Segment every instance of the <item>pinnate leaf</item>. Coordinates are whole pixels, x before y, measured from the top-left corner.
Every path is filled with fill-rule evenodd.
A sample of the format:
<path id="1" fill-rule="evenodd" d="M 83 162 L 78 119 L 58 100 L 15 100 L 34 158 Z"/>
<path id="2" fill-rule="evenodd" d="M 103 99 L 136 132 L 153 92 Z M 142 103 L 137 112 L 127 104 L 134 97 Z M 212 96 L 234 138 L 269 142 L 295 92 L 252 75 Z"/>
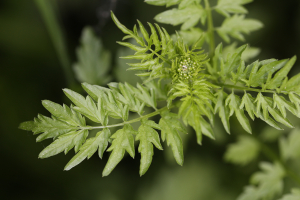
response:
<path id="1" fill-rule="evenodd" d="M 299 146 L 300 140 L 300 130 L 298 129 L 294 129 L 288 136 L 287 138 L 286 138 L 282 136 L 279 141 L 280 147 L 280 151 L 283 159 L 287 160 L 290 159 L 295 159 L 300 157 L 300 144 Z"/>
<path id="2" fill-rule="evenodd" d="M 206 17 L 206 12 L 200 4 L 197 5 L 191 5 L 183 9 L 179 9 L 173 8 L 175 9 L 168 10 L 155 16 L 155 20 L 161 23 L 170 24 L 174 26 L 181 24 L 182 24 L 181 29 L 182 30 L 186 30 L 196 25 L 199 22 L 200 18 L 204 24 Z"/>
<path id="3" fill-rule="evenodd" d="M 51 138 L 56 138 L 61 135 L 68 133 L 77 129 L 77 127 L 72 125 L 68 124 L 56 119 L 55 117 L 51 118 L 39 114 L 37 118 L 34 119 L 34 121 L 24 122 L 20 124 L 19 128 L 20 128 L 24 130 L 29 130 L 36 134 L 43 133 L 37 137 L 36 141 L 39 142 L 46 139 Z"/>
<path id="4" fill-rule="evenodd" d="M 227 107 L 227 104 L 230 110 L 230 114 L 228 115 L 232 116 L 234 112 L 236 116 L 240 124 L 241 124 L 245 131 L 248 131 L 246 132 L 250 133 L 252 132 L 250 124 L 248 118 L 245 116 L 244 111 L 239 108 L 241 103 L 241 101 L 239 97 L 233 93 L 231 93 L 227 98 L 225 103 Z"/>
<path id="5" fill-rule="evenodd" d="M 257 157 L 260 150 L 260 146 L 258 142 L 253 138 L 248 136 L 240 136 L 237 142 L 229 145 L 225 153 L 224 157 L 227 162 L 229 162 L 240 165 L 245 165 L 251 162 L 252 161 Z"/>
<path id="6" fill-rule="evenodd" d="M 131 125 L 127 124 L 125 124 L 123 128 L 119 130 L 110 137 L 113 139 L 112 144 L 107 150 L 108 151 L 112 151 L 112 152 L 104 169 L 102 175 L 105 176 L 109 175 L 116 166 L 123 158 L 126 150 L 133 159 L 135 155 L 134 142 L 133 134 L 134 135 L 136 135 L 136 131 L 133 129 Z"/>
<path id="7" fill-rule="evenodd" d="M 139 147 L 138 150 L 141 154 L 140 169 L 140 176 L 141 176 L 146 173 L 146 172 L 150 166 L 154 152 L 153 151 L 153 145 L 155 145 L 159 150 L 163 149 L 160 142 L 159 136 L 156 130 L 154 129 L 160 129 L 159 125 L 154 122 L 155 121 L 148 120 L 144 120 L 138 130 L 138 133 L 135 139 L 140 141 Z"/>
<path id="8" fill-rule="evenodd" d="M 275 164 L 265 162 L 261 162 L 259 167 L 263 170 L 262 171 L 254 173 L 251 178 L 250 182 L 254 185 L 258 185 L 256 186 L 247 186 L 244 191 L 237 199 L 240 200 L 271 200 L 276 194 L 280 194 L 282 192 L 283 188 L 283 179 L 285 175 L 285 171 L 283 167 L 278 163 L 273 163 Z"/>
<path id="9" fill-rule="evenodd" d="M 58 119 L 67 123 L 73 126 L 80 126 L 85 125 L 84 118 L 83 120 L 82 116 L 77 113 L 72 109 L 65 105 L 62 106 L 56 103 L 52 102 L 48 100 L 43 100 L 45 101 L 42 101 L 43 106 L 54 116 Z"/>
<path id="10" fill-rule="evenodd" d="M 227 96 L 227 95 L 223 90 L 219 90 L 216 94 L 217 98 L 217 101 L 214 110 L 214 114 L 219 113 L 219 117 L 220 117 L 224 127 L 227 133 L 230 133 L 230 129 L 229 118 L 230 116 L 229 109 L 226 105 L 225 107 L 225 100 Z"/>
<path id="11" fill-rule="evenodd" d="M 102 158 L 103 153 L 107 147 L 108 145 L 108 141 L 110 136 L 110 132 L 109 129 L 103 129 L 103 130 L 97 133 L 95 137 L 87 139 L 87 140 L 81 147 L 79 151 L 68 163 L 65 167 L 64 170 L 69 170 L 82 162 L 85 158 L 89 159 L 97 150 L 98 148 L 99 153 L 99 157 Z"/>
<path id="12" fill-rule="evenodd" d="M 77 48 L 76 52 L 77 56 L 77 63 L 75 63 L 73 67 L 77 78 L 80 82 L 87 82 L 91 84 L 97 84 L 102 85 L 108 82 L 111 78 L 107 73 L 111 64 L 111 56 L 110 52 L 105 49 L 104 48 L 101 40 L 95 36 L 93 31 L 91 27 L 85 27 L 82 32 L 81 39 L 81 46 Z"/>
<path id="13" fill-rule="evenodd" d="M 182 140 L 180 136 L 178 131 L 185 132 L 186 132 L 178 120 L 176 114 L 166 111 L 161 114 L 162 117 L 159 122 L 159 125 L 161 129 L 161 135 L 162 141 L 167 141 L 167 146 L 171 145 L 174 157 L 176 161 L 179 165 L 182 165 L 184 160 L 183 151 L 183 147 Z"/>
<path id="14" fill-rule="evenodd" d="M 80 130 L 78 131 L 73 131 L 58 137 L 55 141 L 48 146 L 39 154 L 39 158 L 46 158 L 52 156 L 53 156 L 64 151 L 66 153 L 65 154 L 71 149 L 74 147 L 75 147 L 75 151 L 76 153 L 85 141 L 88 135 L 88 130 Z"/>
<path id="15" fill-rule="evenodd" d="M 247 12 L 247 10 L 242 6 L 245 4 L 252 2 L 252 0 L 219 0 L 217 5 L 215 9 L 216 9 L 217 13 L 218 12 L 226 17 L 230 17 L 230 14 L 228 13 L 241 14 L 246 14 Z"/>
<path id="16" fill-rule="evenodd" d="M 248 34 L 261 28 L 262 28 L 263 24 L 259 21 L 254 19 L 245 19 L 245 15 L 235 15 L 233 16 L 225 19 L 223 23 L 222 22 L 222 26 L 217 29 L 217 32 L 222 39 L 229 44 L 230 40 L 229 34 L 232 37 L 241 41 L 244 41 L 244 37 L 242 33 L 247 34 Z"/>

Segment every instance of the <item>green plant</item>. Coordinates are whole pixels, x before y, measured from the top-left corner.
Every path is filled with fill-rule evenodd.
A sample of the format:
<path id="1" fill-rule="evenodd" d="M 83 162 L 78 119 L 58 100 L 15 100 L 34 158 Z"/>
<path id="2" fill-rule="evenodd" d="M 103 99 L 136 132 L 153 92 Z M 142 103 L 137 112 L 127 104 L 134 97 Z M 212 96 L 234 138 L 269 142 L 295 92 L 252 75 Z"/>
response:
<path id="1" fill-rule="evenodd" d="M 244 35 L 261 28 L 263 24 L 257 20 L 244 18 L 247 11 L 243 5 L 252 0 L 219 0 L 216 6 L 211 7 L 208 0 L 146 0 L 146 3 L 159 6 L 179 6 L 159 14 L 154 18 L 157 22 L 175 25 L 183 24 L 177 34 L 171 35 L 163 28 L 157 24 L 148 23 L 150 31 L 147 30 L 141 22 L 131 30 L 122 25 L 113 13 L 111 15 L 114 22 L 125 35 L 123 40 L 130 39 L 134 42 L 117 42 L 131 49 L 136 53 L 121 58 L 141 61 L 128 64 L 128 70 L 138 71 L 136 75 L 142 78 L 143 84 L 138 83 L 136 87 L 128 83 L 108 83 L 109 88 L 82 82 L 82 87 L 88 93 L 86 97 L 69 89 L 64 89 L 64 94 L 75 104 L 70 106 L 57 104 L 47 100 L 42 102 L 45 108 L 52 114 L 51 118 L 40 115 L 32 121 L 21 123 L 20 128 L 38 134 L 37 142 L 53 137 L 54 141 L 40 153 L 39 158 L 46 158 L 62 152 L 66 153 L 74 147 L 76 154 L 66 166 L 64 170 L 69 170 L 91 156 L 98 150 L 99 157 L 102 158 L 104 151 L 112 151 L 103 172 L 103 176 L 109 175 L 127 152 L 131 157 L 135 156 L 135 141 L 139 141 L 138 151 L 141 155 L 140 168 L 140 176 L 147 171 L 152 161 L 154 145 L 159 150 L 163 149 L 160 139 L 171 147 L 176 162 L 181 166 L 184 160 L 183 145 L 179 132 L 186 133 L 185 126 L 190 126 L 195 130 L 198 145 L 202 143 L 202 135 L 215 139 L 212 125 L 214 121 L 214 115 L 219 115 L 225 130 L 230 133 L 230 117 L 234 115 L 244 130 L 252 134 L 250 119 L 260 118 L 275 129 L 282 130 L 280 123 L 292 129 L 294 127 L 287 118 L 287 111 L 300 118 L 300 74 L 290 78 L 286 77 L 296 61 L 296 57 L 282 60 L 270 59 L 245 64 L 260 50 L 243 45 L 237 48 L 234 42 L 223 50 L 221 43 L 215 48 L 215 32 L 227 43 L 231 41 L 230 37 L 244 42 Z M 280 150 L 283 155 L 279 156 L 254 137 L 241 137 L 236 144 L 231 145 L 225 155 L 226 160 L 239 164 L 247 164 L 258 156 L 260 150 L 274 162 L 260 164 L 263 171 L 254 174 L 251 183 L 257 186 L 249 186 L 239 198 L 240 200 L 253 199 L 270 199 L 282 191 L 283 185 L 282 179 L 287 175 L 300 184 L 298 176 L 290 171 L 284 161 L 297 157 L 298 132 L 291 132 L 286 140 L 283 135 L 280 140 Z M 97 55 L 85 54 L 83 48 L 78 50 L 79 61 L 75 68 L 79 74 L 84 75 L 81 71 L 85 65 L 80 63 L 84 60 L 97 60 Z M 215 10 L 226 18 L 220 27 L 214 27 L 212 14 Z M 89 137 L 89 131 L 100 129 L 94 137 Z M 135 113 L 139 116 L 128 121 L 129 113 Z M 131 123 L 140 123 L 138 130 L 133 129 Z M 87 49 L 96 43 L 89 44 L 83 37 L 83 46 L 87 42 Z M 158 124 L 149 118 L 159 116 Z M 87 125 L 86 120 L 94 122 L 99 125 Z M 299 191 L 295 190 L 290 196 L 299 196 Z M 208 55 L 201 47 L 208 45 Z M 120 119 L 120 123 L 109 123 L 114 119 Z M 109 130 L 116 127 L 121 128 L 114 133 Z M 153 111 L 145 113 L 145 107 L 149 107 Z M 199 21 L 206 30 L 197 27 Z M 286 196 L 282 199 L 295 198 Z M 88 78 L 78 78 L 83 81 Z"/>

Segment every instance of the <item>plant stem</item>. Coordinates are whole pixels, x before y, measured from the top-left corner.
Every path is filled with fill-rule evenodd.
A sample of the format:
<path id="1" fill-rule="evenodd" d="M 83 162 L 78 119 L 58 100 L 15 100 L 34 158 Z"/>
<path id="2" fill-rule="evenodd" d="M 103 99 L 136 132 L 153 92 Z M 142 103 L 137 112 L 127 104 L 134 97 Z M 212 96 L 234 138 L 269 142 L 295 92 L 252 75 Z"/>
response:
<path id="1" fill-rule="evenodd" d="M 265 90 L 252 88 L 239 86 L 226 84 L 218 83 L 219 84 L 214 84 L 219 86 L 222 87 L 234 89 L 246 91 L 260 92 L 271 93 L 277 93 L 276 91 L 272 90 Z M 282 91 L 280 92 L 284 93 L 286 92 Z"/>
<path id="2" fill-rule="evenodd" d="M 44 20 L 55 49 L 61 65 L 64 71 L 66 78 L 68 86 L 71 87 L 75 85 L 75 82 L 73 74 L 71 68 L 71 62 L 69 57 L 67 51 L 66 43 L 64 39 L 62 30 L 55 15 L 54 9 L 51 1 L 39 0 L 35 0 L 35 2 Z"/>
<path id="3" fill-rule="evenodd" d="M 205 0 L 205 8 L 207 12 L 208 23 L 207 28 L 207 32 L 209 40 L 209 54 L 210 58 L 212 58 L 214 53 L 215 48 L 214 33 L 214 28 L 211 9 L 210 5 L 208 0 Z"/>
<path id="4" fill-rule="evenodd" d="M 155 111 L 151 113 L 140 117 L 132 120 L 117 124 L 110 125 L 104 126 L 85 127 L 80 127 L 80 129 L 84 130 L 88 129 L 86 130 L 98 129 L 109 128 L 113 127 L 124 126 L 125 124 L 129 124 L 133 123 L 138 122 L 145 118 L 149 118 L 159 114 L 160 113 L 165 110 L 168 109 L 167 106 L 164 107 Z"/>

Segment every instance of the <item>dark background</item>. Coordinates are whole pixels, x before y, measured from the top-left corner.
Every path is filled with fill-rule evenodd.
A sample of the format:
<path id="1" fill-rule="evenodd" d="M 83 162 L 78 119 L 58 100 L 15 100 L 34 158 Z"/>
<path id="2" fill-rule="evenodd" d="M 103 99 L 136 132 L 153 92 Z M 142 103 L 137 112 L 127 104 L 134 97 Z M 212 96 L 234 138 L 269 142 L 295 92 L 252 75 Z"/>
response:
<path id="1" fill-rule="evenodd" d="M 45 200 L 52 199 L 61 200 L 80 200 L 84 199 L 99 200 L 148 200 L 161 199 L 165 200 L 190 199 L 213 199 L 232 200 L 242 191 L 243 186 L 247 184 L 251 172 L 256 169 L 257 162 L 247 167 L 237 167 L 223 162 L 223 154 L 228 143 L 235 140 L 235 136 L 239 134 L 245 134 L 241 127 L 233 128 L 233 136 L 229 136 L 223 133 L 223 129 L 217 125 L 215 129 L 219 132 L 216 142 L 204 137 L 203 146 L 196 145 L 194 134 L 190 134 L 185 146 L 185 164 L 181 167 L 174 164 L 172 160 L 168 159 L 168 154 L 156 151 L 151 167 L 141 179 L 138 174 L 139 162 L 138 155 L 134 160 L 127 156 L 108 177 L 102 178 L 101 174 L 109 154 L 106 153 L 102 161 L 96 155 L 68 172 L 63 171 L 64 166 L 74 154 L 73 150 L 66 155 L 61 154 L 44 160 L 37 159 L 39 152 L 51 141 L 35 142 L 36 137 L 30 132 L 19 130 L 18 126 L 21 122 L 31 120 L 39 113 L 49 115 L 41 104 L 41 100 L 46 99 L 59 103 L 67 102 L 61 89 L 67 87 L 66 80 L 43 20 L 33 0 L 0 0 L 0 199 Z M 97 33 L 102 38 L 105 47 L 111 51 L 114 56 L 118 47 L 115 41 L 120 40 L 123 35 L 113 23 L 110 17 L 109 10 L 113 10 L 122 23 L 132 28 L 138 18 L 142 22 L 154 22 L 153 17 L 166 8 L 149 5 L 140 0 L 62 0 L 56 1 L 56 11 L 65 35 L 68 46 L 68 51 L 73 62 L 76 60 L 75 49 L 78 45 L 82 28 L 87 25 L 93 26 Z M 261 48 L 262 52 L 258 57 L 260 59 L 275 58 L 279 59 L 290 58 L 294 55 L 300 55 L 300 0 L 257 0 L 247 6 L 249 13 L 248 17 L 260 19 L 263 23 L 265 28 L 246 37 L 248 42 L 253 46 Z M 252 126 L 257 135 L 262 128 L 258 122 Z M 299 73 L 299 60 L 291 73 Z M 163 25 L 172 31 L 172 27 Z M 114 73 L 112 68 L 109 73 Z"/>

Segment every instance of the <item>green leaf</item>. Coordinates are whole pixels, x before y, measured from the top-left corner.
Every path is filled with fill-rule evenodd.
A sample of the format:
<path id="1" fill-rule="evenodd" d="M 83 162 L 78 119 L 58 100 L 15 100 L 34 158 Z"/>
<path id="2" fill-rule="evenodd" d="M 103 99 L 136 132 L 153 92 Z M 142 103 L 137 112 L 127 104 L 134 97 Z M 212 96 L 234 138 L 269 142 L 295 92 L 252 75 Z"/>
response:
<path id="1" fill-rule="evenodd" d="M 99 123 L 104 123 L 104 120 L 105 116 L 101 115 L 95 103 L 90 96 L 87 96 L 86 99 L 81 95 L 71 90 L 67 89 L 63 89 L 63 90 L 65 94 L 77 107 L 74 107 L 74 109 L 87 117 L 93 121 Z"/>
<path id="2" fill-rule="evenodd" d="M 252 2 L 252 0 L 219 0 L 217 6 L 215 7 L 216 11 L 225 16 L 226 17 L 230 17 L 230 14 L 228 13 L 241 14 L 246 14 L 247 12 L 247 11 L 242 5 Z"/>
<path id="3" fill-rule="evenodd" d="M 150 5 L 162 6 L 166 5 L 167 7 L 170 6 L 175 5 L 179 3 L 180 3 L 181 0 L 145 0 L 145 3 L 152 4 Z"/>
<path id="4" fill-rule="evenodd" d="M 258 142 L 254 138 L 247 136 L 239 136 L 237 142 L 229 145 L 225 153 L 224 157 L 227 162 L 229 162 L 240 165 L 246 165 L 255 159 L 258 155 L 260 150 L 260 146 Z"/>
<path id="5" fill-rule="evenodd" d="M 35 125 L 34 121 L 25 121 L 27 122 L 22 122 L 19 126 L 18 128 L 24 130 L 28 131 L 32 131 L 34 129 Z"/>
<path id="6" fill-rule="evenodd" d="M 296 75 L 289 79 L 282 87 L 285 91 L 290 92 L 294 92 L 298 94 L 299 96 L 300 92 L 299 86 L 300 82 L 300 73 Z"/>
<path id="7" fill-rule="evenodd" d="M 138 20 L 137 19 L 139 26 L 140 30 L 142 34 L 147 42 L 148 44 L 150 41 L 149 35 L 147 31 L 144 27 L 142 23 Z"/>
<path id="8" fill-rule="evenodd" d="M 255 118 L 254 114 L 256 113 L 255 110 L 254 99 L 251 95 L 252 94 L 246 93 L 245 93 L 240 104 L 240 107 L 238 108 L 243 109 L 245 106 L 245 109 L 248 113 L 252 120 L 256 119 Z"/>
<path id="9" fill-rule="evenodd" d="M 175 8 L 161 13 L 155 16 L 155 20 L 161 23 L 170 24 L 174 26 L 176 26 L 182 23 L 181 30 L 186 30 L 193 27 L 198 23 L 200 19 L 205 19 L 206 17 L 206 12 L 200 4 L 196 5 L 191 5 L 182 9 L 177 9 Z"/>
<path id="10" fill-rule="evenodd" d="M 278 163 L 273 164 L 265 162 L 261 162 L 259 167 L 263 170 L 261 172 L 257 172 L 252 175 L 250 182 L 253 184 L 257 184 L 259 193 L 265 198 L 272 198 L 275 194 L 279 194 L 282 192 L 283 188 L 283 180 L 282 180 L 285 175 L 285 171 L 283 167 Z"/>
<path id="11" fill-rule="evenodd" d="M 54 116 L 58 119 L 67 123 L 73 126 L 84 126 L 85 124 L 82 117 L 72 109 L 65 105 L 62 106 L 56 103 L 52 102 L 48 100 L 43 100 L 42 103 L 45 108 Z"/>
<path id="12" fill-rule="evenodd" d="M 137 46 L 127 42 L 116 42 L 119 44 L 123 46 L 128 47 L 133 50 L 138 52 L 143 53 L 147 51 L 148 49 L 149 48 L 145 48 Z"/>
<path id="13" fill-rule="evenodd" d="M 251 32 L 255 31 L 263 27 L 263 25 L 260 21 L 253 19 L 245 19 L 245 15 L 235 15 L 233 16 L 225 19 L 221 27 L 217 28 L 217 32 L 222 39 L 229 44 L 230 40 L 229 35 L 232 37 L 241 41 L 244 41 L 244 37 L 241 33 L 248 34 Z"/>
<path id="14" fill-rule="evenodd" d="M 187 30 L 182 30 L 178 31 L 179 34 L 183 40 L 185 44 L 190 45 L 194 45 L 199 38 L 202 37 L 201 39 L 202 39 L 197 46 L 197 47 L 201 47 L 203 44 L 206 38 L 206 34 L 199 28 L 197 27 L 193 27 Z M 173 34 L 172 37 L 175 42 L 177 38 L 175 34 Z"/>
<path id="15" fill-rule="evenodd" d="M 68 133 L 77 129 L 77 127 L 63 122 L 54 118 L 55 117 L 51 118 L 39 114 L 37 118 L 35 118 L 33 124 L 28 122 L 24 123 L 26 124 L 20 124 L 23 126 L 27 125 L 26 126 L 27 129 L 32 128 L 31 131 L 35 134 L 44 133 L 37 137 L 36 141 L 39 142 L 46 139 L 51 138 L 55 138 L 61 135 Z"/>
<path id="16" fill-rule="evenodd" d="M 230 134 L 230 128 L 229 119 L 230 115 L 229 110 L 227 106 L 225 106 L 225 99 L 227 96 L 227 95 L 223 90 L 219 90 L 216 94 L 217 98 L 217 102 L 214 109 L 214 114 L 219 113 L 219 117 L 220 117 L 224 127 L 226 131 L 226 132 Z"/>
<path id="17" fill-rule="evenodd" d="M 280 151 L 283 159 L 287 160 L 290 159 L 295 159 L 300 157 L 300 144 L 299 146 L 300 140 L 300 131 L 297 127 L 297 129 L 291 130 L 293 131 L 289 134 L 287 138 L 286 138 L 282 136 L 279 141 Z"/>
<path id="18" fill-rule="evenodd" d="M 121 45 L 126 46 L 136 51 L 137 52 L 133 55 L 122 56 L 121 58 L 126 59 L 130 59 L 141 60 L 141 63 L 127 63 L 132 67 L 128 70 L 143 70 L 147 71 L 135 74 L 140 77 L 150 77 L 143 82 L 146 82 L 157 78 L 161 79 L 170 77 L 170 69 L 164 68 L 164 62 L 170 64 L 170 58 L 174 58 L 177 50 L 174 45 L 172 40 L 166 30 L 162 28 L 155 24 L 157 31 L 152 24 L 148 23 L 152 32 L 150 38 L 149 35 L 142 24 L 138 21 L 143 37 L 140 37 L 135 25 L 133 31 L 128 29 L 118 21 L 116 17 L 112 13 L 112 17 L 117 26 L 127 35 L 123 39 L 133 38 L 141 47 L 130 43 L 120 42 Z M 155 47 L 155 51 L 151 49 L 153 44 Z M 160 36 L 160 40 L 158 36 L 158 32 Z M 147 45 L 145 42 L 146 39 Z M 155 62 L 155 64 L 152 63 Z"/>
<path id="19" fill-rule="evenodd" d="M 183 153 L 183 147 L 182 140 L 180 136 L 178 131 L 185 132 L 186 132 L 178 120 L 176 114 L 166 111 L 161 114 L 162 117 L 159 122 L 159 126 L 161 127 L 161 135 L 162 141 L 167 141 L 167 146 L 171 145 L 174 157 L 176 161 L 179 165 L 183 165 L 184 158 Z"/>
<path id="20" fill-rule="evenodd" d="M 240 109 L 241 101 L 239 97 L 233 93 L 231 93 L 227 98 L 225 104 L 226 102 L 226 106 L 228 105 L 230 109 L 230 116 L 232 116 L 234 112 L 236 116 L 240 124 L 241 124 L 245 131 L 246 131 L 251 134 L 252 132 L 251 127 L 249 121 L 245 115 L 243 110 Z"/>
<path id="21" fill-rule="evenodd" d="M 135 93 L 136 97 L 147 105 L 155 109 L 156 109 L 157 104 L 156 100 L 156 96 L 154 95 L 156 95 L 153 89 L 151 88 L 149 89 L 145 87 L 138 83 L 137 86 L 137 88 L 140 90 L 135 90 Z"/>
<path id="22" fill-rule="evenodd" d="M 267 84 L 266 88 L 269 89 L 273 89 L 277 88 L 281 85 L 283 81 L 287 76 L 289 72 L 295 63 L 297 58 L 298 57 L 294 56 L 286 63 L 284 67 L 281 68 Z"/>
<path id="23" fill-rule="evenodd" d="M 197 138 L 197 142 L 200 146 L 202 143 L 202 134 L 207 136 L 212 139 L 215 139 L 214 133 L 212 128 L 210 124 L 201 116 L 201 111 L 198 106 L 194 104 L 194 105 L 191 106 L 189 114 L 187 117 L 187 121 L 190 126 L 192 126 L 196 133 Z"/>
<path id="24" fill-rule="evenodd" d="M 139 111 L 143 110 L 144 104 L 142 104 L 136 97 L 135 99 L 135 94 L 132 88 L 134 87 L 132 86 L 127 83 L 123 84 L 119 83 L 118 86 L 120 91 L 124 97 L 124 100 L 119 99 L 117 99 L 122 101 L 123 103 L 128 105 L 130 110 L 134 112 L 138 112 L 140 115 L 141 114 L 143 113 L 139 113 Z"/>
<path id="25" fill-rule="evenodd" d="M 300 111 L 300 99 L 298 95 L 294 94 L 291 92 L 289 94 L 289 98 L 291 102 L 295 105 L 297 109 L 297 113 L 299 113 Z"/>
<path id="26" fill-rule="evenodd" d="M 244 192 L 236 199 L 239 200 L 259 200 L 259 195 L 257 191 L 257 187 L 256 189 L 254 186 L 247 186 L 244 188 Z"/>
<path id="27" fill-rule="evenodd" d="M 285 195 L 281 198 L 278 200 L 299 200 L 300 198 L 300 189 L 298 188 L 294 188 L 291 190 L 291 194 L 287 194 Z"/>
<path id="28" fill-rule="evenodd" d="M 81 41 L 81 45 L 76 49 L 77 61 L 73 66 L 76 76 L 79 82 L 87 82 L 91 84 L 97 84 L 102 85 L 108 82 L 112 78 L 107 75 L 108 70 L 111 65 L 111 56 L 110 52 L 105 49 L 104 48 L 101 40 L 96 37 L 91 27 L 85 27 L 82 32 Z"/>
<path id="29" fill-rule="evenodd" d="M 261 110 L 257 110 L 257 105 L 255 105 L 255 100 L 249 93 L 245 93 L 242 99 L 242 101 L 240 105 L 240 109 L 244 109 L 245 106 L 245 109 L 248 113 L 252 120 L 254 120 L 255 116 L 261 119 L 267 123 L 271 126 L 279 130 L 283 130 L 283 129 L 279 127 L 275 121 L 267 114 L 267 110 L 264 111 L 265 115 L 261 113 Z"/>
<path id="30" fill-rule="evenodd" d="M 56 155 L 64 151 L 66 153 L 65 154 L 71 149 L 74 147 L 75 147 L 75 151 L 76 153 L 85 141 L 88 135 L 88 130 L 80 130 L 78 131 L 73 131 L 58 137 L 55 141 L 48 146 L 39 154 L 39 158 L 45 158 Z"/>
<path id="31" fill-rule="evenodd" d="M 255 57 L 260 53 L 260 49 L 256 47 L 250 47 L 248 44 L 247 47 L 242 53 L 241 60 L 245 61 L 246 62 Z M 225 47 L 224 46 L 223 52 L 222 54 L 224 59 L 226 59 L 229 53 L 233 53 L 237 48 L 236 48 L 238 43 L 237 42 L 233 42 L 233 43 Z"/>
<path id="32" fill-rule="evenodd" d="M 263 170 L 262 171 L 254 173 L 252 176 L 250 181 L 252 185 L 257 185 L 256 187 L 252 186 L 247 186 L 244 190 L 244 192 L 236 199 L 241 200 L 266 200 L 273 199 L 274 196 L 281 193 L 283 189 L 283 179 L 285 175 L 285 171 L 283 167 L 278 163 L 270 164 L 272 163 L 265 162 L 261 162 L 259 167 Z"/>
<path id="33" fill-rule="evenodd" d="M 123 159 L 126 150 L 127 151 L 133 159 L 135 155 L 134 142 L 133 134 L 134 136 L 137 132 L 133 129 L 131 125 L 127 124 L 125 124 L 123 128 L 119 130 L 110 137 L 114 139 L 112 142 L 112 145 L 109 147 L 107 151 L 112 151 L 112 152 L 104 169 L 102 175 L 105 176 L 109 175 L 119 162 Z"/>
<path id="34" fill-rule="evenodd" d="M 108 145 L 108 141 L 111 134 L 110 133 L 109 129 L 103 129 L 103 130 L 97 133 L 95 137 L 91 138 L 88 139 L 81 147 L 79 151 L 68 163 L 65 167 L 64 170 L 69 170 L 79 164 L 86 158 L 89 159 L 99 148 L 99 157 L 102 158 L 103 153 L 107 147 Z"/>
<path id="35" fill-rule="evenodd" d="M 151 30 L 151 34 L 152 33 L 150 38 L 152 38 L 152 41 L 155 46 L 155 50 L 156 52 L 162 49 L 161 48 L 161 47 L 157 32 L 156 31 L 154 27 L 151 23 L 148 23 L 149 26 Z"/>
<path id="36" fill-rule="evenodd" d="M 158 123 L 157 125 L 154 121 L 148 120 L 144 120 L 146 121 L 142 121 L 142 123 L 138 130 L 138 133 L 135 139 L 140 141 L 140 142 L 138 150 L 141 154 L 140 169 L 140 176 L 144 175 L 150 166 L 154 152 L 153 151 L 153 143 L 159 150 L 163 149 L 160 142 L 159 136 L 156 130 L 152 128 L 160 129 Z"/>
<path id="37" fill-rule="evenodd" d="M 233 53 L 229 53 L 225 62 L 224 63 L 223 68 L 221 68 L 221 75 L 225 76 L 224 77 L 229 75 L 231 73 L 235 71 L 241 64 L 241 59 L 242 53 L 246 50 L 247 46 L 248 45 L 244 45 L 236 49 Z"/>
<path id="38" fill-rule="evenodd" d="M 287 101 L 284 97 L 280 96 L 278 96 L 275 92 L 273 96 L 274 103 L 273 107 L 275 108 L 276 107 L 278 108 L 283 116 L 284 117 L 286 118 L 286 109 L 288 110 L 295 115 L 295 116 L 300 117 L 300 114 L 296 108 L 291 102 Z"/>
<path id="39" fill-rule="evenodd" d="M 129 38 L 134 38 L 138 44 L 140 44 L 142 47 L 144 44 L 144 42 L 142 38 L 138 36 L 139 35 L 134 32 L 128 29 L 122 24 L 119 21 L 113 13 L 111 10 L 111 16 L 114 22 L 121 31 L 125 34 L 129 35 Z"/>
<path id="40" fill-rule="evenodd" d="M 257 96 L 256 101 L 255 99 L 257 106 L 257 112 L 263 111 L 263 115 L 264 119 L 268 119 L 269 117 L 269 112 L 275 120 L 285 125 L 290 128 L 293 128 L 293 126 L 289 121 L 289 120 L 282 115 L 279 110 L 273 108 L 273 101 L 272 99 L 268 97 L 264 97 L 260 92 Z"/>
<path id="41" fill-rule="evenodd" d="M 287 60 L 278 60 L 280 61 L 276 61 L 266 64 L 259 68 L 259 69 L 256 73 L 252 75 L 250 80 L 249 83 L 252 87 L 262 86 L 262 84 L 266 82 L 268 77 L 269 76 L 270 76 L 276 71 L 279 69 L 281 69 L 287 62 Z"/>
<path id="42" fill-rule="evenodd" d="M 181 0 L 181 1 L 178 7 L 179 9 L 183 9 L 191 5 L 195 5 L 200 4 L 201 0 Z"/>

